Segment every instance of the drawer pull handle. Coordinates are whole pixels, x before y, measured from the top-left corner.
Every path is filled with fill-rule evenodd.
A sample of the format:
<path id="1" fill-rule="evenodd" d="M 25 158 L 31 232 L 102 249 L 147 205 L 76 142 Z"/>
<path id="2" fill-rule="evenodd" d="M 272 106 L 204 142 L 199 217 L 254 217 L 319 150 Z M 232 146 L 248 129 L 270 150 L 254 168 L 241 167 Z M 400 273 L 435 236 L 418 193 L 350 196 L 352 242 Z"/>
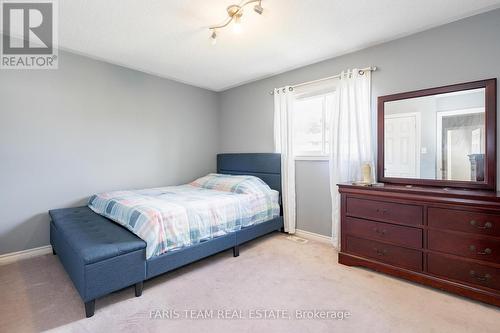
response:
<path id="1" fill-rule="evenodd" d="M 386 209 L 382 209 L 378 208 L 376 211 L 379 213 L 384 214 L 385 214 L 389 211 Z"/>
<path id="2" fill-rule="evenodd" d="M 384 235 L 386 234 L 386 230 L 384 229 L 374 228 L 373 231 L 378 234 L 380 235 Z"/>
<path id="3" fill-rule="evenodd" d="M 484 251 L 482 251 L 476 252 L 476 254 L 481 255 L 488 255 L 492 254 L 492 250 L 489 248 L 485 248 Z M 476 246 L 472 245 L 471 244 L 469 248 L 471 252 L 475 252 L 476 251 Z"/>
<path id="4" fill-rule="evenodd" d="M 387 250 L 385 249 L 381 250 L 377 248 L 374 248 L 374 250 L 377 254 L 377 255 L 381 256 L 385 256 L 387 254 Z"/>
<path id="5" fill-rule="evenodd" d="M 494 226 L 493 225 L 491 222 L 487 222 L 483 225 L 482 226 L 477 224 L 478 223 L 474 220 L 471 220 L 470 223 L 470 225 L 475 227 L 479 229 L 490 229 Z"/>
<path id="6" fill-rule="evenodd" d="M 484 282 L 488 282 L 490 280 L 491 276 L 490 274 L 486 274 L 482 276 L 477 274 L 474 270 L 471 270 L 469 273 L 471 277 L 477 280 L 477 281 Z"/>

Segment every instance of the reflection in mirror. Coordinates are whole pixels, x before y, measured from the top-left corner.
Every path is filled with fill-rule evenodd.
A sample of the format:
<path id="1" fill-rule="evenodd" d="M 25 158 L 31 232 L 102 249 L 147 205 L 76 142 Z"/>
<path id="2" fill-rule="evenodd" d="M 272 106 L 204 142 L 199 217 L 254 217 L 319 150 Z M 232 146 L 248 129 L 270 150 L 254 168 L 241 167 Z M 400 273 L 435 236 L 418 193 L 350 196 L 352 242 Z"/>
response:
<path id="1" fill-rule="evenodd" d="M 485 158 L 485 88 L 441 94 L 386 102 L 384 108 L 384 177 L 469 181 L 484 182 Z"/>

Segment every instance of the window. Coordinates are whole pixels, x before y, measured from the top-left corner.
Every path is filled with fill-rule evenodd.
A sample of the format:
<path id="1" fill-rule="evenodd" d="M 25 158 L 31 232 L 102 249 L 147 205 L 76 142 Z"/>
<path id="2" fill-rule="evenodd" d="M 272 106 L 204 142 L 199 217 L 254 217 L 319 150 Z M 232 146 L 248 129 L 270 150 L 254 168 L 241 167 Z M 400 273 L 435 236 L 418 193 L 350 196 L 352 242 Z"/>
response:
<path id="1" fill-rule="evenodd" d="M 329 125 L 333 103 L 334 93 L 326 93 L 328 94 L 317 95 L 310 97 L 297 98 L 294 102 L 293 112 L 294 134 L 293 132 L 294 154 L 297 159 L 322 159 L 328 157 L 329 151 L 329 144 L 330 130 Z"/>

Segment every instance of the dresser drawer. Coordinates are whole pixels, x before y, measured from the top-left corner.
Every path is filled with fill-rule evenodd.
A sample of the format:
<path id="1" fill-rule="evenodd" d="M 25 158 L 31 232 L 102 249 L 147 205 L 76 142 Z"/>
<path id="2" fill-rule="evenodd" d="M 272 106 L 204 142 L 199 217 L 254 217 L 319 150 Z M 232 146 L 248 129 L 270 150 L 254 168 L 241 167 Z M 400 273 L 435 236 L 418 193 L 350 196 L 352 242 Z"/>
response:
<path id="1" fill-rule="evenodd" d="M 345 232 L 345 233 L 364 238 L 386 241 L 405 246 L 416 248 L 422 248 L 422 230 L 416 228 L 396 225 L 380 222 L 371 221 L 348 217 L 347 216 L 342 226 Z"/>
<path id="2" fill-rule="evenodd" d="M 346 197 L 346 212 L 349 216 L 376 220 L 401 224 L 418 225 L 422 224 L 423 211 L 422 206 L 394 203 L 382 201 L 364 199 L 351 197 Z"/>
<path id="3" fill-rule="evenodd" d="M 455 280 L 490 288 L 500 290 L 500 269 L 498 268 L 468 262 L 464 260 L 447 258 L 443 256 L 435 254 L 429 254 L 427 264 L 429 273 L 439 276 L 449 278 Z"/>
<path id="4" fill-rule="evenodd" d="M 428 246 L 429 250 L 437 251 L 475 259 L 500 263 L 500 240 L 497 240 L 485 237 L 465 234 L 457 234 L 450 232 L 435 230 L 428 230 Z"/>
<path id="5" fill-rule="evenodd" d="M 346 252 L 352 253 L 360 256 L 367 257 L 396 266 L 418 271 L 422 271 L 422 252 L 382 243 L 375 241 L 358 238 L 347 235 L 346 238 Z"/>
<path id="6" fill-rule="evenodd" d="M 436 208 L 428 208 L 428 226 L 435 228 L 440 228 L 468 232 L 478 234 L 496 236 L 500 236 L 500 215 L 495 215 L 450 209 Z"/>

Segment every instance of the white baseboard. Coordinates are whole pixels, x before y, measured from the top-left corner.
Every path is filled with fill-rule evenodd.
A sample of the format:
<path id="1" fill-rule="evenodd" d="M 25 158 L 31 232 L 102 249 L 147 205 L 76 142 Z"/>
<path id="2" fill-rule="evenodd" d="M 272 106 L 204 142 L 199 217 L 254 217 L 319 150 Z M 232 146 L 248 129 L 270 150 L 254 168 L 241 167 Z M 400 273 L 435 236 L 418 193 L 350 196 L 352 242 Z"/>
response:
<path id="1" fill-rule="evenodd" d="M 312 240 L 331 244 L 332 242 L 332 238 L 327 236 L 322 235 L 304 230 L 296 229 L 295 235 L 304 238 Z"/>
<path id="2" fill-rule="evenodd" d="M 0 255 L 0 266 L 8 264 L 29 258 L 48 254 L 52 253 L 52 246 L 50 245 L 40 247 L 26 250 L 15 252 Z"/>

